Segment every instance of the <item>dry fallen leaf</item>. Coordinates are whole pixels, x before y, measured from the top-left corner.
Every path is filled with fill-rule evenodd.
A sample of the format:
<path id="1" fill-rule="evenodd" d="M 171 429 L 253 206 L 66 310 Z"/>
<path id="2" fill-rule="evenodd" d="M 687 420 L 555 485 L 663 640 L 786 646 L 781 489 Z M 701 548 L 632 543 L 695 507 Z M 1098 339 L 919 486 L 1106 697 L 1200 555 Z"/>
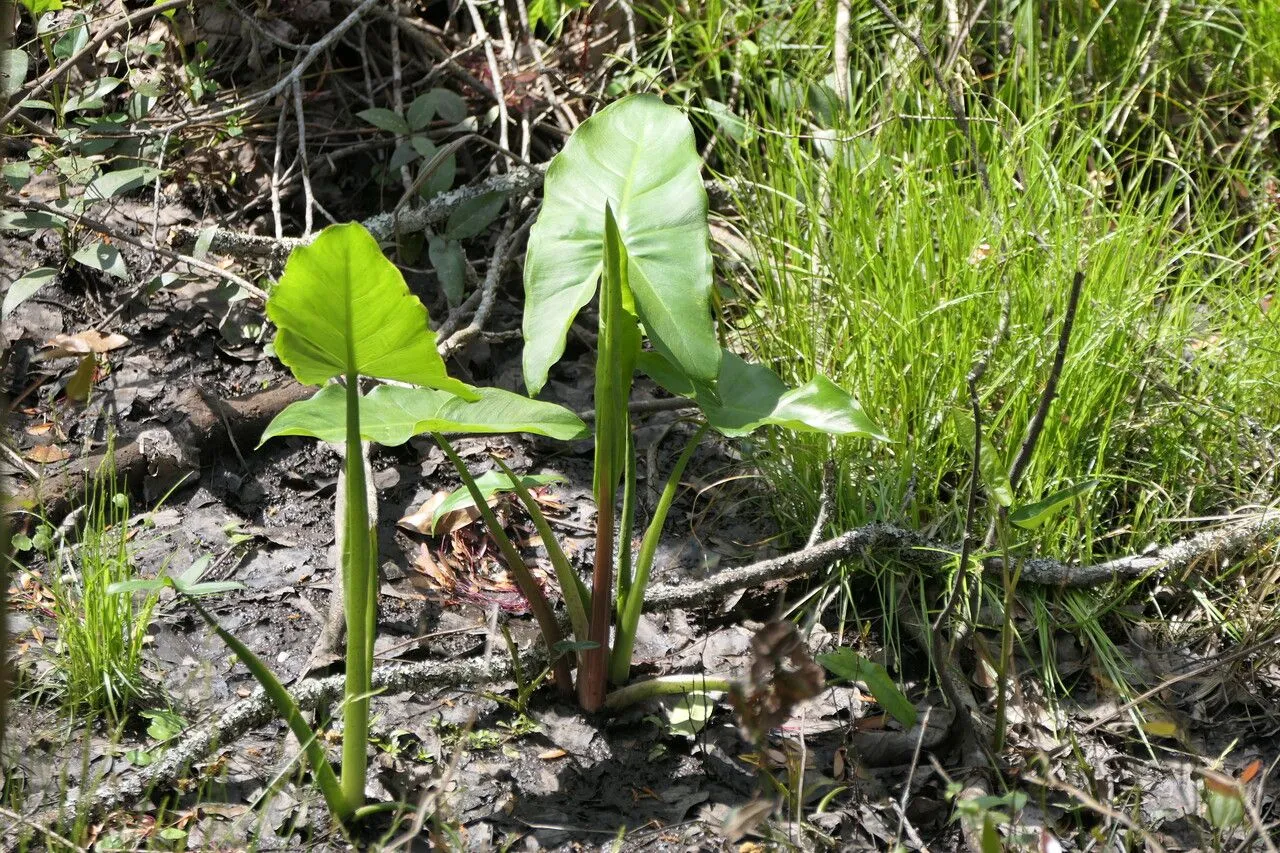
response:
<path id="1" fill-rule="evenodd" d="M 473 507 L 446 512 L 436 524 L 435 517 L 437 509 L 452 492 L 446 490 L 438 490 L 416 510 L 397 521 L 399 527 L 430 535 L 434 523 L 436 527 L 435 535 L 448 535 L 480 518 L 478 510 Z M 488 501 L 490 506 L 496 506 L 497 498 Z"/>
<path id="2" fill-rule="evenodd" d="M 41 464 L 49 464 L 64 461 L 70 458 L 71 454 L 57 445 L 38 445 L 30 449 L 24 454 L 26 458 Z"/>
<path id="3" fill-rule="evenodd" d="M 129 343 L 129 337 L 116 333 L 104 335 L 93 328 L 73 335 L 59 334 L 45 342 L 45 346 L 52 348 L 42 356 L 47 359 L 85 355 L 91 353 L 102 354 L 123 346 Z"/>

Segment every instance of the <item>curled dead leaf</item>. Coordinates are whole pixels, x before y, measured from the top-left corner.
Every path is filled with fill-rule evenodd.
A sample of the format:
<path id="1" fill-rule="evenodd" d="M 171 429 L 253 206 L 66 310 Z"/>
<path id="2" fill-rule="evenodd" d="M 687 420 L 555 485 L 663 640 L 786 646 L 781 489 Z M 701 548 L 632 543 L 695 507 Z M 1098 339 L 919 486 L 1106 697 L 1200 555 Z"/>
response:
<path id="1" fill-rule="evenodd" d="M 91 353 L 102 354 L 124 346 L 130 342 L 129 338 L 117 333 L 103 334 L 93 328 L 73 335 L 59 334 L 44 343 L 50 350 L 43 354 L 43 358 L 48 359 L 86 355 Z"/>
<path id="2" fill-rule="evenodd" d="M 69 452 L 56 445 L 38 445 L 28 450 L 24 455 L 28 459 L 41 464 L 49 464 L 64 461 L 72 457 Z"/>

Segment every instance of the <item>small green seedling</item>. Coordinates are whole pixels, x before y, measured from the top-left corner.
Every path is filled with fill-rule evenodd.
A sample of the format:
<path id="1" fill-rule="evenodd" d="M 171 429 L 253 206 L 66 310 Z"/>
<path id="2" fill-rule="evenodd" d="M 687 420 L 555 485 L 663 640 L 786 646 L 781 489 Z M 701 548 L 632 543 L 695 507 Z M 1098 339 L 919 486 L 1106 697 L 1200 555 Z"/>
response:
<path id="1" fill-rule="evenodd" d="M 591 712 L 606 707 L 607 683 L 625 684 L 629 678 L 633 645 L 659 537 L 684 470 L 704 430 L 710 427 L 727 436 L 743 436 L 766 424 L 843 436 L 885 437 L 848 394 L 820 376 L 792 390 L 768 367 L 749 363 L 719 346 L 711 310 L 712 270 L 706 196 L 692 128 L 684 114 L 651 95 L 624 98 L 581 124 L 547 171 L 542 212 L 531 230 L 525 268 L 524 375 L 529 394 L 538 394 L 565 348 L 567 331 L 580 310 L 598 295 L 599 330 L 595 380 L 595 439 L 594 494 L 597 510 L 595 561 L 590 591 L 574 574 L 527 490 L 516 489 L 550 552 L 580 656 L 577 684 L 579 704 Z M 672 393 L 694 400 L 706 421 L 673 468 L 634 560 L 629 546 L 635 522 L 635 458 L 628 407 L 635 371 L 641 370 Z M 502 541 L 495 517 L 476 498 L 491 532 Z M 469 478 L 459 459 L 445 448 L 465 481 Z M 614 513 L 619 488 L 623 493 L 620 515 Z M 611 622 L 616 629 L 610 650 Z"/>

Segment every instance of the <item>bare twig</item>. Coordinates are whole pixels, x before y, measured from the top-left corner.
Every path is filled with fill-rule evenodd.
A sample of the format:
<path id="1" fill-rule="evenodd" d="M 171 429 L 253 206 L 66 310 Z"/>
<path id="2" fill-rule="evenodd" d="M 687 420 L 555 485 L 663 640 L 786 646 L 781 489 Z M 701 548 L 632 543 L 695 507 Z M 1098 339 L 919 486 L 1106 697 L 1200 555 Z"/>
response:
<path id="1" fill-rule="evenodd" d="M 1022 444 L 1009 472 L 1009 489 L 1014 493 L 1033 456 L 1044 427 L 1050 407 L 1056 395 L 1072 333 L 1085 278 L 1083 269 L 1076 271 L 1069 293 L 1065 312 L 1056 350 L 1046 383 L 1037 408 L 1029 424 Z M 1008 507 L 1001 506 L 988 529 L 984 543 L 985 547 L 990 547 L 995 543 L 999 524 L 1007 518 Z"/>
<path id="2" fill-rule="evenodd" d="M 395 112 L 403 116 L 405 112 L 403 93 L 403 74 L 399 35 L 400 31 L 398 27 L 391 26 L 389 33 L 389 50 L 392 69 L 392 106 Z M 401 182 L 406 194 L 410 193 L 413 186 L 414 180 L 408 163 L 400 167 Z M 395 141 L 398 146 L 406 142 L 404 134 L 395 133 Z"/>
<path id="3" fill-rule="evenodd" d="M 980 481 L 982 442 L 982 418 L 977 386 L 985 374 L 996 349 L 1007 334 L 1011 315 L 1011 299 L 1007 290 L 1003 294 L 1001 314 L 996 330 L 986 348 L 977 359 L 966 379 L 971 411 L 974 423 L 974 436 L 971 473 L 957 574 L 947 602 L 932 624 L 932 631 L 936 636 L 949 619 L 957 604 L 964 585 L 962 581 L 968 570 L 972 542 L 971 537 L 976 511 L 978 485 Z"/>
<path id="4" fill-rule="evenodd" d="M 477 37 L 481 39 L 491 78 L 491 90 L 497 106 L 499 126 L 499 143 L 503 149 L 510 150 L 508 130 L 509 120 L 502 76 L 493 47 L 493 41 L 486 27 L 474 0 L 463 0 L 468 11 Z"/>
<path id="5" fill-rule="evenodd" d="M 956 555 L 957 548 L 929 539 L 920 533 L 877 522 L 856 528 L 801 551 L 744 566 L 726 569 L 705 580 L 670 586 L 654 586 L 646 595 L 646 600 L 655 611 L 680 607 L 695 607 L 738 590 L 811 575 L 866 550 L 897 553 L 899 558 L 928 566 L 939 566 Z M 1280 536 L 1280 510 L 1270 509 L 1237 520 L 1231 526 L 1199 533 L 1145 556 L 1128 556 L 1088 566 L 1068 565 L 1049 557 L 1022 561 L 1022 582 L 1080 589 L 1157 572 L 1174 573 L 1209 558 L 1230 556 L 1253 551 Z M 984 561 L 985 571 L 999 574 L 1003 562 L 994 556 Z"/>
<path id="6" fill-rule="evenodd" d="M 835 498 L 837 466 L 835 460 L 828 458 L 823 464 L 818 510 L 808 538 L 805 547 L 810 548 L 817 544 L 831 516 Z"/>
<path id="7" fill-rule="evenodd" d="M 515 168 L 504 174 L 490 177 L 476 183 L 439 194 L 420 206 L 403 210 L 397 215 L 390 212 L 376 215 L 362 222 L 379 242 L 389 241 L 397 235 L 420 232 L 432 225 L 444 220 L 463 203 L 492 192 L 503 192 L 513 195 L 529 192 L 541 185 L 544 173 L 540 170 Z M 216 229 L 208 248 L 212 252 L 242 257 L 266 257 L 282 261 L 294 248 L 311 242 L 297 237 L 277 240 L 267 236 L 244 233 L 228 229 Z M 200 234 L 200 230 L 188 227 L 174 227 L 169 234 L 174 245 L 191 245 Z"/>
<path id="8" fill-rule="evenodd" d="M 283 224 L 280 192 L 283 181 L 281 166 L 284 145 L 287 110 L 281 110 L 277 117 L 276 135 L 272 161 L 272 168 L 270 184 L 270 195 L 271 207 L 275 237 L 278 241 L 283 238 Z"/>
<path id="9" fill-rule="evenodd" d="M 1076 270 L 1071 287 L 1055 354 L 1045 388 L 1036 411 L 1029 425 L 1027 434 L 1009 473 L 1010 487 L 1016 489 L 1033 455 L 1059 384 L 1085 279 L 1084 270 Z"/>
<path id="10" fill-rule="evenodd" d="M 481 292 L 482 296 L 474 314 L 468 325 L 454 333 L 438 347 L 443 358 L 447 358 L 470 341 L 482 331 L 492 309 L 504 269 L 512 257 L 512 250 L 532 225 L 533 217 L 528 217 L 518 230 L 514 227 L 518 217 L 513 215 L 508 217 L 495 243 Z"/>
<path id="11" fill-rule="evenodd" d="M 306 125 L 302 94 L 302 85 L 300 81 L 292 86 L 293 103 L 297 128 L 298 163 L 300 171 L 304 196 L 304 228 L 303 239 L 307 239 L 311 236 L 313 229 L 313 210 L 315 204 L 311 186 L 306 138 Z"/>

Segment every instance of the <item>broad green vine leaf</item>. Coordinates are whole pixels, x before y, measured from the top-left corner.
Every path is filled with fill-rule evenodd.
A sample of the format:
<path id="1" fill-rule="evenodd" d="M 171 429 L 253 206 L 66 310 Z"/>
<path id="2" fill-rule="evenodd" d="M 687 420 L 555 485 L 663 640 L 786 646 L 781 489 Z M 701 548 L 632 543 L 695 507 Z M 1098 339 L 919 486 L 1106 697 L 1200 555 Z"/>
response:
<path id="1" fill-rule="evenodd" d="M 834 652 L 816 655 L 816 660 L 833 675 L 851 682 L 863 682 L 879 704 L 892 716 L 905 727 L 909 729 L 916 724 L 917 714 L 915 707 L 902 693 L 894 683 L 883 666 L 867 659 L 845 646 Z"/>
<path id="2" fill-rule="evenodd" d="M 680 110 L 649 94 L 621 99 L 582 123 L 552 162 L 545 177 L 543 209 L 531 231 L 525 267 L 524 374 L 529 393 L 536 394 L 545 383 L 549 369 L 563 354 L 567 332 L 575 316 L 594 296 L 604 263 L 605 204 L 610 205 L 628 257 L 630 286 L 638 316 L 655 348 L 690 378 L 709 384 L 719 372 L 720 352 L 709 307 L 712 278 L 706 198 L 692 126 Z"/>
<path id="3" fill-rule="evenodd" d="M 449 306 L 456 306 L 461 302 L 465 284 L 465 255 L 461 246 L 456 240 L 449 240 L 433 234 L 428 240 L 428 256 Z"/>
<path id="4" fill-rule="evenodd" d="M 671 393 L 695 399 L 712 428 L 729 437 L 745 436 L 763 425 L 774 425 L 800 431 L 821 432 L 839 436 L 862 435 L 888 441 L 888 436 L 869 418 L 854 398 L 824 377 L 818 376 L 798 388 L 791 389 L 767 366 L 749 363 L 730 351 L 724 350 L 721 373 L 715 387 L 717 399 L 695 389 L 689 380 L 657 353 L 642 353 L 637 366 Z"/>
<path id="5" fill-rule="evenodd" d="M 92 180 L 86 187 L 85 196 L 90 199 L 99 200 L 109 199 L 126 192 L 137 189 L 154 180 L 160 171 L 150 166 L 141 166 L 104 173 Z"/>
<path id="6" fill-rule="evenodd" d="M 428 313 L 419 299 L 410 292 L 400 272 L 383 254 L 371 235 L 357 222 L 327 227 L 311 244 L 292 251 L 283 275 L 268 301 L 267 313 L 279 330 L 274 342 L 275 353 L 302 384 L 319 385 L 336 376 L 357 374 L 442 389 L 467 399 L 477 399 L 475 389 L 447 375 L 446 368 L 436 348 L 436 337 L 428 325 Z"/>
<path id="7" fill-rule="evenodd" d="M 21 91 L 26 77 L 29 61 L 28 53 L 19 49 L 7 49 L 0 52 L 0 98 L 7 99 Z"/>
<path id="8" fill-rule="evenodd" d="M 384 108 L 371 108 L 356 113 L 357 117 L 382 130 L 397 134 L 408 135 L 413 129 L 403 116 L 391 110 Z"/>
<path id="9" fill-rule="evenodd" d="M 439 520 L 449 513 L 456 510 L 467 509 L 475 506 L 475 501 L 468 488 L 463 486 L 450 493 L 435 509 L 430 532 L 435 534 Z M 475 484 L 486 500 L 492 499 L 497 493 L 514 491 L 516 487 L 512 477 L 501 471 L 493 470 L 475 478 Z M 534 488 L 562 481 L 566 478 L 553 474 L 542 475 L 520 475 L 519 482 L 526 488 Z"/>
<path id="10" fill-rule="evenodd" d="M 1008 507 L 1013 503 L 1013 492 L 1005 464 L 984 432 L 981 437 L 981 448 L 978 467 L 981 480 L 985 485 L 991 497 L 1001 506 Z M 967 455 L 971 455 L 974 444 L 974 423 L 972 417 L 966 413 L 955 412 L 954 421 L 961 448 Z"/>
<path id="11" fill-rule="evenodd" d="M 94 242 L 82 247 L 72 256 L 73 260 L 117 278 L 126 279 L 129 275 L 127 266 L 119 250 L 116 246 L 102 242 Z"/>
<path id="12" fill-rule="evenodd" d="M 380 386 L 360 399 L 361 439 L 391 446 L 402 444 L 413 436 L 429 432 L 491 434 L 524 432 L 564 440 L 578 438 L 586 433 L 585 424 L 572 412 L 555 404 L 528 399 L 522 395 L 493 388 L 469 388 L 474 401 L 468 401 L 447 392 L 392 386 Z M 274 418 L 263 434 L 260 444 L 275 436 L 298 435 L 335 443 L 345 441 L 345 388 L 331 383 L 309 399 L 292 404 Z"/>
<path id="13" fill-rule="evenodd" d="M 56 279 L 58 269 L 50 267 L 40 267 L 29 271 L 14 281 L 4 293 L 3 302 L 0 306 L 0 318 L 6 318 L 20 305 L 47 284 Z"/>
<path id="14" fill-rule="evenodd" d="M 1008 516 L 1011 522 L 1025 529 L 1035 529 L 1041 526 L 1055 514 L 1076 499 L 1093 490 L 1099 483 L 1099 479 L 1090 479 L 1069 488 L 1055 492 L 1038 502 L 1017 508 Z"/>
<path id="15" fill-rule="evenodd" d="M 448 218 L 445 229 L 445 237 L 454 240 L 468 239 L 481 233 L 493 223 L 506 203 L 508 195 L 504 192 L 496 191 L 478 196 L 461 203 Z"/>

